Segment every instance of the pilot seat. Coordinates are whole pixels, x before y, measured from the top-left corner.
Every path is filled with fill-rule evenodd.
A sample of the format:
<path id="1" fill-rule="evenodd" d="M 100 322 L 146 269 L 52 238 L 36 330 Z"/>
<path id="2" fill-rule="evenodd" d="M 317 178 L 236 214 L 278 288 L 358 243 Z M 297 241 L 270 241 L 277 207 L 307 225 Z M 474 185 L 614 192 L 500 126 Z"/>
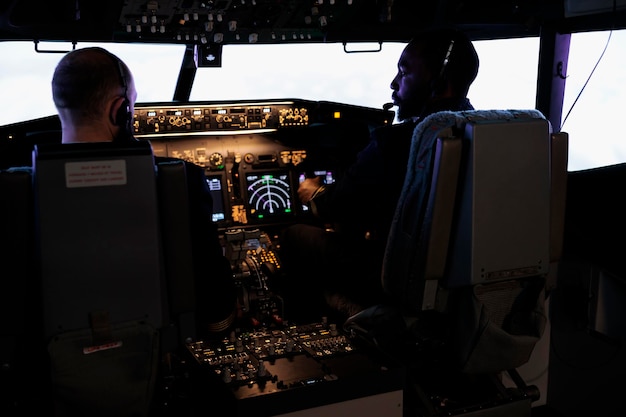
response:
<path id="1" fill-rule="evenodd" d="M 435 112 L 415 128 L 406 177 L 388 238 L 381 279 L 390 302 L 368 308 L 350 317 L 344 324 L 345 329 L 372 349 L 401 363 L 409 369 L 405 395 L 406 416 L 481 415 L 529 416 L 532 405 L 541 395 L 538 387 L 526 384 L 515 369 L 528 362 L 538 341 L 543 337 L 548 320 L 546 301 L 555 283 L 556 266 L 561 253 L 567 172 L 567 133 L 553 133 L 549 121 L 537 110 Z M 503 385 L 504 373 L 514 382 L 512 387 Z"/>

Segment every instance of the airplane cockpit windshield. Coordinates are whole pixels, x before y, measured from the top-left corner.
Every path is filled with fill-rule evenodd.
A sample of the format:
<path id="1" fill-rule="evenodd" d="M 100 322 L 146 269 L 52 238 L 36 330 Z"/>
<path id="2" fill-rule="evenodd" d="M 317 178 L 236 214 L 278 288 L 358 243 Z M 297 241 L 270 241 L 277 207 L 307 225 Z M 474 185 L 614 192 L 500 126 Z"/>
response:
<path id="1" fill-rule="evenodd" d="M 303 48 L 298 45 L 230 45 L 223 48 L 221 66 L 198 68 L 189 97 L 191 101 L 221 101 L 293 98 L 330 101 L 379 109 L 390 100 L 390 83 L 395 73 L 397 60 L 404 44 L 396 42 L 383 43 L 380 52 L 377 44 L 357 45 L 371 52 L 346 53 L 341 44 L 316 44 Z M 616 105 L 626 94 L 613 69 L 621 68 L 620 46 L 626 42 L 626 32 L 619 30 L 574 34 L 571 41 L 570 59 L 576 70 L 568 73 L 563 106 L 563 119 L 570 108 L 564 127 L 580 133 L 571 139 L 569 170 L 578 170 L 608 165 L 626 161 L 626 151 L 622 142 L 616 139 L 608 124 L 588 124 L 589 119 L 606 118 L 620 107 Z M 481 60 L 479 74 L 470 91 L 469 97 L 476 108 L 534 108 L 539 44 L 538 38 L 518 39 L 480 40 L 474 42 Z M 50 91 L 51 74 L 63 51 L 72 50 L 72 43 L 41 42 L 40 48 L 49 53 L 37 53 L 32 42 L 13 41 L 0 44 L 4 55 L 17 57 L 0 68 L 0 89 L 12 105 L 5 108 L 0 116 L 0 125 L 9 125 L 55 114 Z M 138 102 L 166 102 L 171 100 L 175 93 L 177 79 L 185 49 L 183 45 L 141 45 L 113 43 L 105 46 L 127 62 L 135 75 L 138 92 Z M 75 46 L 80 48 L 94 44 L 85 42 Z M 27 85 L 28 94 L 23 94 L 23 85 Z"/>

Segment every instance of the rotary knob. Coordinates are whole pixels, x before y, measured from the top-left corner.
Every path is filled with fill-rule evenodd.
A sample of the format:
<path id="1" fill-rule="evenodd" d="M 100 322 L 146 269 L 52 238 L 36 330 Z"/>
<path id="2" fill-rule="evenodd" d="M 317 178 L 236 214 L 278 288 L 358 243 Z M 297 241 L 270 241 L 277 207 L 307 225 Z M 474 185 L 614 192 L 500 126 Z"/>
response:
<path id="1" fill-rule="evenodd" d="M 254 163 L 255 159 L 255 157 L 252 153 L 248 153 L 244 155 L 244 162 L 248 164 L 250 164 Z"/>
<path id="2" fill-rule="evenodd" d="M 223 156 L 219 153 L 218 152 L 214 152 L 209 156 L 208 160 L 210 164 L 211 167 L 218 168 L 222 168 L 224 164 L 224 160 Z"/>

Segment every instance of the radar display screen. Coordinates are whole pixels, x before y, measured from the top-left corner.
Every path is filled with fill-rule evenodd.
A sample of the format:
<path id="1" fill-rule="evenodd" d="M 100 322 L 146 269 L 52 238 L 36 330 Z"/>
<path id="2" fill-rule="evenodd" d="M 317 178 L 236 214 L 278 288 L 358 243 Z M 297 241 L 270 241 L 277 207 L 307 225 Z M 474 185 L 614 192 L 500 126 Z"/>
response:
<path id="1" fill-rule="evenodd" d="M 245 176 L 248 199 L 249 213 L 251 219 L 264 220 L 279 218 L 293 214 L 293 204 L 291 194 L 291 189 L 289 175 L 286 171 L 265 171 L 261 172 L 249 173 Z"/>

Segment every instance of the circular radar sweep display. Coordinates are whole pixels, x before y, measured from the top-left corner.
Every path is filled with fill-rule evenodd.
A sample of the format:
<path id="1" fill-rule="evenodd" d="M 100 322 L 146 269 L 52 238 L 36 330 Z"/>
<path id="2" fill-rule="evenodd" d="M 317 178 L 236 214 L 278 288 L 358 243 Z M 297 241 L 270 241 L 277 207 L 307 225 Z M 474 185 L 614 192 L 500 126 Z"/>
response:
<path id="1" fill-rule="evenodd" d="M 250 215 L 256 219 L 260 219 L 285 215 L 292 213 L 292 205 L 288 173 L 282 172 L 267 172 L 256 174 L 248 174 L 246 178 L 248 194 L 248 201 L 250 209 Z"/>

